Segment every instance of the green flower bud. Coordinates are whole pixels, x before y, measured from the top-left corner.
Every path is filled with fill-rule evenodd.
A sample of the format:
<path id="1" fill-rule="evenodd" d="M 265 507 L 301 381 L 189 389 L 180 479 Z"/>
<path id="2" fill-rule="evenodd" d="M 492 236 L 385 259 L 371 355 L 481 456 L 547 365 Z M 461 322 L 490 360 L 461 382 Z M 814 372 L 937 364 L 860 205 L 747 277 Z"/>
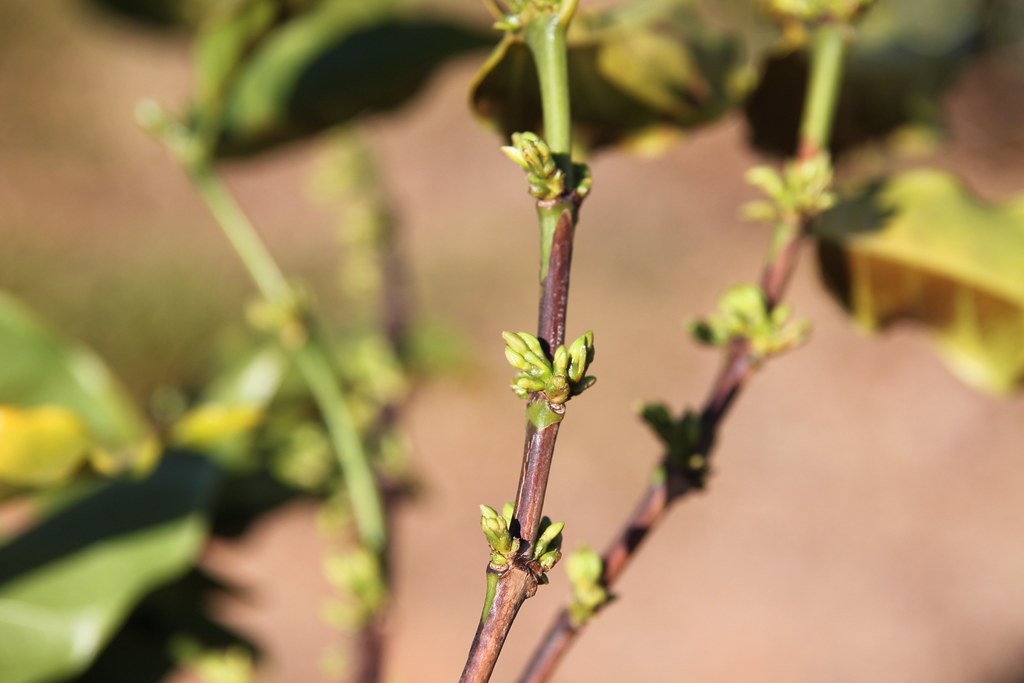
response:
<path id="1" fill-rule="evenodd" d="M 758 166 L 747 171 L 744 176 L 747 183 L 761 190 L 772 199 L 777 199 L 783 195 L 786 189 L 782 178 L 774 168 L 767 166 Z"/>
<path id="2" fill-rule="evenodd" d="M 512 141 L 525 163 L 524 167 L 540 179 L 549 179 L 556 173 L 557 168 L 549 147 L 539 136 L 530 132 L 512 134 Z"/>
<path id="3" fill-rule="evenodd" d="M 529 392 L 538 392 L 543 390 L 545 386 L 545 382 L 526 375 L 521 375 L 516 378 L 514 385 L 515 386 Z"/>
<path id="4" fill-rule="evenodd" d="M 539 356 L 546 356 L 542 345 L 538 338 L 530 334 L 521 331 L 520 337 L 528 347 L 530 351 Z"/>
<path id="5" fill-rule="evenodd" d="M 529 363 L 518 353 L 510 347 L 505 347 L 505 356 L 510 365 L 514 368 L 519 370 L 526 371 L 530 368 Z"/>
<path id="6" fill-rule="evenodd" d="M 526 351 L 523 357 L 529 365 L 526 371 L 533 376 L 546 378 L 552 375 L 552 368 L 551 363 L 547 359 L 537 355 L 531 351 Z"/>
<path id="7" fill-rule="evenodd" d="M 610 595 L 601 583 L 604 568 L 602 559 L 599 554 L 584 545 L 569 556 L 566 570 L 570 581 L 573 597 L 568 607 L 572 622 L 578 626 L 588 621 L 599 608 L 610 600 Z"/>
<path id="8" fill-rule="evenodd" d="M 565 376 L 567 373 L 569 361 L 569 355 L 565 346 L 561 345 L 556 349 L 553 360 L 552 366 L 553 374 L 558 375 Z"/>
<path id="9" fill-rule="evenodd" d="M 512 521 L 514 513 L 514 501 L 507 501 L 503 507 L 502 514 L 503 519 L 505 520 L 507 525 L 511 526 Z"/>
<path id="10" fill-rule="evenodd" d="M 514 552 L 518 545 L 518 539 L 513 539 L 508 530 L 508 526 L 504 519 L 492 508 L 481 504 L 481 527 L 491 548 L 498 553 L 506 556 Z"/>
<path id="11" fill-rule="evenodd" d="M 564 375 L 554 375 L 547 383 L 544 390 L 544 393 L 550 403 L 557 404 L 563 404 L 567 401 L 571 394 L 570 387 L 568 380 Z"/>
<path id="12" fill-rule="evenodd" d="M 517 353 L 521 355 L 528 351 L 532 350 L 524 338 L 524 334 L 528 337 L 527 333 L 515 333 L 504 331 L 501 334 L 507 345 L 510 348 Z"/>
<path id="13" fill-rule="evenodd" d="M 575 340 L 569 348 L 570 363 L 568 370 L 568 375 L 571 382 L 578 383 L 582 380 L 585 372 L 594 356 L 593 337 L 593 332 L 589 331 Z"/>
<path id="14" fill-rule="evenodd" d="M 523 169 L 525 170 L 529 170 L 529 166 L 522 153 L 516 146 L 502 146 L 500 149 L 507 157 Z"/>
<path id="15" fill-rule="evenodd" d="M 542 571 L 546 572 L 550 571 L 561 558 L 562 554 L 561 551 L 556 549 L 543 554 L 537 559 L 538 563 L 541 567 Z"/>
<path id="16" fill-rule="evenodd" d="M 553 545 L 553 549 L 557 549 L 561 542 L 560 536 L 564 526 L 564 522 L 557 522 L 548 525 L 539 536 L 534 546 L 534 556 L 537 560 L 548 551 L 549 546 Z"/>
<path id="17" fill-rule="evenodd" d="M 568 556 L 566 569 L 567 575 L 572 584 L 588 584 L 597 583 L 601 578 L 603 570 L 603 562 L 601 556 L 594 550 L 586 546 L 582 546 Z"/>

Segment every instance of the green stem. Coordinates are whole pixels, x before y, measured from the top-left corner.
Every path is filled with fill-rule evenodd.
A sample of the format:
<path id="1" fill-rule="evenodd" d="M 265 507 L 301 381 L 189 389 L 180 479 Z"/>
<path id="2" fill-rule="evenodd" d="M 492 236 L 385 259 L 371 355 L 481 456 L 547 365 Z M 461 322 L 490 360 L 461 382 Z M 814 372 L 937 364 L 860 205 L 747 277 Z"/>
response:
<path id="1" fill-rule="evenodd" d="M 843 60 L 845 48 L 844 26 L 839 24 L 824 24 L 817 27 L 814 32 L 810 60 L 810 76 L 801 124 L 800 137 L 800 158 L 808 158 L 827 148 L 835 112 L 842 75 Z"/>
<path id="2" fill-rule="evenodd" d="M 286 278 L 233 196 L 209 164 L 203 163 L 187 168 L 194 186 L 257 286 L 264 299 L 275 302 L 285 300 L 291 292 Z"/>
<path id="3" fill-rule="evenodd" d="M 481 624 L 485 621 L 492 604 L 497 591 L 498 580 L 500 578 L 498 574 L 492 571 L 488 570 L 486 577 L 486 587 L 485 598 L 481 618 Z"/>
<path id="4" fill-rule="evenodd" d="M 573 188 L 574 182 L 571 155 L 571 125 L 566 35 L 568 21 L 557 15 L 543 15 L 532 19 L 525 29 L 526 40 L 535 60 L 540 85 L 544 124 L 544 137 L 566 179 L 566 187 Z"/>
<path id="5" fill-rule="evenodd" d="M 538 221 L 540 229 L 540 260 L 539 279 L 543 283 L 548 274 L 550 258 L 556 232 L 564 207 L 559 204 L 552 205 L 540 205 L 537 209 Z"/>
<path id="6" fill-rule="evenodd" d="M 387 530 L 384 506 L 377 482 L 351 412 L 337 383 L 334 370 L 323 345 L 310 338 L 295 348 L 288 349 L 296 366 L 309 388 L 326 425 L 332 446 L 342 471 L 361 544 L 379 556 L 384 552 L 387 542 Z M 291 290 L 287 280 L 237 201 L 208 163 L 189 166 L 189 174 L 197 190 L 252 278 L 264 299 L 272 303 L 289 302 Z"/>
<path id="7" fill-rule="evenodd" d="M 379 557 L 383 557 L 387 542 L 387 529 L 384 505 L 377 481 L 352 414 L 336 381 L 332 364 L 319 345 L 308 343 L 293 351 L 293 360 L 308 386 L 325 422 L 334 451 L 344 476 L 345 486 L 353 509 L 353 513 L 361 544 Z"/>

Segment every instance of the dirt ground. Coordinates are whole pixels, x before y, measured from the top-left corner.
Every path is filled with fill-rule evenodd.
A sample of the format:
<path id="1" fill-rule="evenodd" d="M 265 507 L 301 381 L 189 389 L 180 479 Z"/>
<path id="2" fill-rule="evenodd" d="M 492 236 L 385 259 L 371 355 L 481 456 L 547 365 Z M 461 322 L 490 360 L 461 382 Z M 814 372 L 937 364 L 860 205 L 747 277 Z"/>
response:
<path id="1" fill-rule="evenodd" d="M 872 339 L 853 328 L 821 288 L 808 251 L 790 296 L 795 312 L 814 320 L 814 337 L 807 347 L 770 363 L 752 382 L 723 429 L 708 490 L 682 502 L 657 531 L 616 589 L 617 600 L 586 630 L 555 677 L 560 682 L 1006 683 L 1024 680 L 1024 400 L 980 396 L 948 374 L 921 330 L 906 328 Z M 99 21 L 72 2 L 9 0 L 0 7 L 0 102 L 0 285 L 25 298 L 67 330 L 97 347 L 140 393 L 200 371 L 199 356 L 224 320 L 234 320 L 248 284 L 196 199 L 164 153 L 131 125 L 131 107 L 143 95 L 178 104 L 188 89 L 187 54 L 181 43 Z M 465 337 L 472 378 L 436 382 L 420 391 L 410 411 L 410 429 L 423 495 L 397 522 L 397 605 L 391 627 L 388 681 L 429 683 L 456 681 L 480 613 L 486 552 L 476 516 L 480 502 L 498 505 L 513 496 L 522 444 L 522 406 L 508 390 L 499 330 L 533 328 L 535 312 L 536 227 L 518 171 L 497 152 L 498 140 L 472 122 L 463 102 L 477 57 L 447 67 L 409 110 L 374 123 L 369 131 L 400 209 L 420 309 Z M 571 409 L 562 430 L 546 506 L 551 516 L 566 521 L 567 544 L 603 546 L 633 505 L 660 453 L 634 412 L 640 400 L 665 399 L 676 408 L 702 401 L 718 357 L 688 341 L 682 322 L 711 308 L 717 292 L 756 275 L 768 234 L 737 219 L 737 205 L 754 195 L 740 178 L 758 158 L 745 148 L 743 122 L 730 118 L 655 160 L 606 155 L 593 163 L 595 187 L 578 232 L 569 320 L 570 335 L 596 330 L 598 386 Z M 318 682 L 322 654 L 337 637 L 318 617 L 327 594 L 310 507 L 298 505 L 267 519 L 240 543 L 219 543 L 208 551 L 207 563 L 248 587 L 247 598 L 222 605 L 225 616 L 265 646 L 261 682 Z M 334 228 L 326 210 L 309 207 L 304 195 L 316 149 L 306 145 L 229 168 L 229 179 L 288 268 L 330 288 Z M 950 100 L 952 148 L 933 161 L 960 169 L 981 194 L 996 199 L 1024 189 L 1024 169 L 1001 143 L 1007 98 L 977 70 L 964 76 Z M 565 574 L 557 567 L 549 585 L 523 607 L 493 680 L 512 681 L 539 633 L 566 598 Z"/>

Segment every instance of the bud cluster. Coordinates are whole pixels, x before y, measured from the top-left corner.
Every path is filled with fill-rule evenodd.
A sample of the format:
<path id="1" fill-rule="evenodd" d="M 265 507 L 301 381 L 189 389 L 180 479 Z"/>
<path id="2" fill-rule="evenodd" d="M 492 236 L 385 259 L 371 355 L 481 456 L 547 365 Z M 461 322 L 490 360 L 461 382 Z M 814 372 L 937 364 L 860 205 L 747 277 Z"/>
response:
<path id="1" fill-rule="evenodd" d="M 578 627 L 586 623 L 597 611 L 602 606 L 612 598 L 601 582 L 604 569 L 603 560 L 597 552 L 584 545 L 568 556 L 566 570 L 571 585 L 572 599 L 568 606 L 568 611 L 573 624 Z"/>
<path id="2" fill-rule="evenodd" d="M 504 506 L 501 514 L 487 505 L 481 505 L 481 527 L 491 549 L 491 564 L 497 567 L 506 566 L 521 547 L 521 540 L 513 535 L 510 530 L 513 513 L 513 505 L 510 501 Z M 541 583 L 547 582 L 544 574 L 552 569 L 561 557 L 562 530 L 565 522 L 552 522 L 545 516 L 541 523 L 538 537 L 532 548 L 532 558 L 539 569 Z"/>
<path id="3" fill-rule="evenodd" d="M 768 166 L 755 167 L 746 173 L 747 182 L 763 191 L 769 199 L 750 202 L 743 207 L 744 216 L 749 219 L 773 223 L 792 223 L 813 218 L 834 206 L 836 197 L 829 189 L 832 185 L 833 171 L 829 155 L 825 153 L 820 153 L 812 157 L 787 162 L 782 174 Z"/>
<path id="4" fill-rule="evenodd" d="M 735 341 L 745 341 L 749 342 L 751 355 L 756 362 L 796 347 L 806 342 L 810 327 L 807 321 L 789 321 L 789 309 L 785 306 L 770 307 L 763 291 L 755 285 L 745 284 L 732 287 L 720 298 L 717 311 L 705 320 L 694 321 L 690 326 L 692 335 L 701 343 L 721 347 Z"/>
<path id="5" fill-rule="evenodd" d="M 563 172 L 559 169 L 547 143 L 535 134 L 530 132 L 512 134 L 512 145 L 500 148 L 510 159 L 527 172 L 530 195 L 541 201 L 556 199 L 565 192 L 565 180 Z"/>
<path id="6" fill-rule="evenodd" d="M 502 335 L 506 343 L 505 356 L 511 366 L 519 371 L 513 382 L 512 389 L 520 398 L 526 398 L 532 393 L 543 393 L 549 403 L 557 405 L 563 404 L 570 398 L 583 392 L 596 382 L 596 378 L 585 374 L 594 357 L 594 339 L 592 331 L 588 331 L 569 346 L 561 345 L 555 351 L 553 357 L 549 359 L 537 338 L 526 332 L 512 333 L 503 331 Z"/>

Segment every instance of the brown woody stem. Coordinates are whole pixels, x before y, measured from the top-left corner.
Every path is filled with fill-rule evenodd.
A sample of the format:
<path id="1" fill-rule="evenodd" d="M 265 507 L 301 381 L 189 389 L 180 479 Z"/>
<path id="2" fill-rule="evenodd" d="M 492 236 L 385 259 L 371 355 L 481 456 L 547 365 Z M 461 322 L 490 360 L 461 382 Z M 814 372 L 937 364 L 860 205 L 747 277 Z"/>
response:
<path id="1" fill-rule="evenodd" d="M 481 683 L 489 679 L 513 621 L 523 603 L 535 593 L 540 577 L 532 560 L 533 544 L 537 537 L 543 514 L 543 505 L 560 422 L 539 427 L 528 421 L 522 465 L 515 501 L 511 532 L 522 540 L 517 557 L 497 578 L 496 587 L 476 633 L 460 683 Z M 542 202 L 537 206 L 543 228 L 545 217 L 556 216 L 549 242 L 542 251 L 547 260 L 541 264 L 542 277 L 539 309 L 538 338 L 552 351 L 564 343 L 572 247 L 579 200 L 573 193 L 552 202 Z M 546 400 L 542 395 L 534 395 L 530 402 Z M 549 406 L 556 412 L 564 412 L 564 406 Z"/>

